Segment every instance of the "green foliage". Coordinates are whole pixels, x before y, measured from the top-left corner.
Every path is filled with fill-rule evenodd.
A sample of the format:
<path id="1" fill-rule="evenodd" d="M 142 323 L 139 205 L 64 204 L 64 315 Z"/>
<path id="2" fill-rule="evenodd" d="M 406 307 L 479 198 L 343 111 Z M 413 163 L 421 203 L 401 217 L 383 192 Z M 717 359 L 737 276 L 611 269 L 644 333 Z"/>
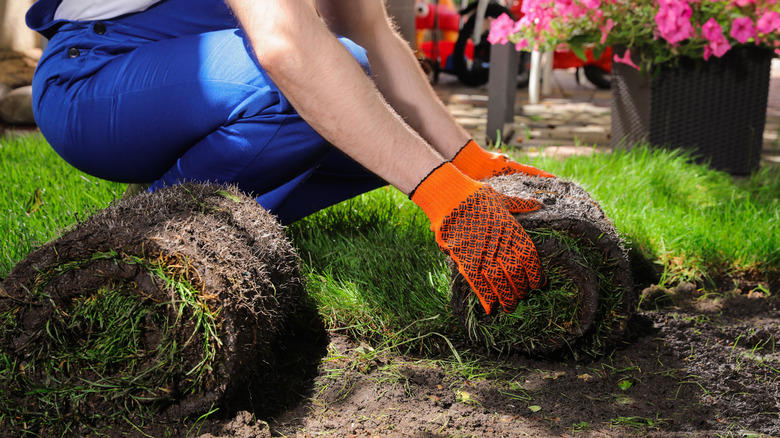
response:
<path id="1" fill-rule="evenodd" d="M 753 29 L 752 35 L 733 33 L 738 28 L 735 20 L 742 18 L 755 24 L 765 13 L 773 8 L 774 1 L 758 0 L 749 2 L 727 1 L 679 2 L 659 2 L 651 0 L 622 0 L 596 3 L 579 0 L 564 3 L 548 2 L 544 0 L 528 0 L 525 14 L 514 27 L 511 22 L 492 27 L 491 32 L 496 39 L 506 38 L 513 43 L 519 43 L 524 50 L 559 50 L 562 46 L 574 52 L 585 61 L 584 49 L 603 50 L 608 47 L 625 46 L 641 57 L 640 66 L 645 67 L 667 63 L 674 65 L 682 58 L 705 59 L 710 55 L 721 56 L 733 47 L 748 46 L 758 47 L 769 52 L 775 49 L 780 36 L 776 28 Z M 716 29 L 709 28 L 719 37 L 708 36 L 707 28 L 715 23 Z"/>
<path id="2" fill-rule="evenodd" d="M 0 278 L 4 277 L 16 263 L 41 244 L 57 236 L 61 230 L 76 222 L 78 215 L 84 215 L 87 210 L 102 208 L 121 195 L 125 185 L 104 181 L 77 171 L 57 155 L 39 134 L 17 135 L 0 137 L 0 169 L 2 193 L 0 197 L 0 229 L 4 233 L 0 243 Z"/>
<path id="3" fill-rule="evenodd" d="M 391 188 L 383 188 L 339 204 L 292 225 L 289 232 L 300 252 L 310 291 L 317 302 L 328 327 L 354 337 L 417 352 L 440 352 L 452 349 L 452 342 L 472 339 L 475 343 L 496 350 L 506 351 L 523 344 L 530 350 L 555 340 L 560 346 L 577 322 L 576 286 L 558 266 L 545 266 L 549 282 L 543 293 L 533 293 L 530 298 L 520 302 L 513 314 L 501 313 L 488 322 L 479 317 L 481 307 L 474 296 L 469 308 L 474 310 L 465 328 L 458 322 L 450 307 L 450 272 L 443 254 L 436 248 L 425 216 L 401 193 Z M 622 296 L 611 283 L 611 278 L 601 278 L 600 283 L 604 299 L 600 300 L 599 316 L 592 338 L 588 340 L 585 353 L 602 352 L 604 338 L 616 322 L 615 309 L 621 302 Z M 570 249 L 577 252 L 598 272 L 602 261 L 598 251 L 586 249 L 580 241 L 548 231 L 530 231 L 536 239 L 557 238 Z"/>

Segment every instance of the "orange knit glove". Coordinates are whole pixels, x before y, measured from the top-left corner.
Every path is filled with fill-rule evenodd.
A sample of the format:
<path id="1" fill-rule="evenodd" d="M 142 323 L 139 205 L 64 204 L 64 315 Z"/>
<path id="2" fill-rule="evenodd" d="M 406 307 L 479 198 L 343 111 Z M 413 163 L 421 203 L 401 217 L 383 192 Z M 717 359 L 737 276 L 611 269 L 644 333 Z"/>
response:
<path id="1" fill-rule="evenodd" d="M 470 140 L 453 158 L 452 163 L 460 170 L 468 176 L 475 180 L 479 181 L 490 177 L 518 173 L 534 176 L 547 177 L 553 177 L 555 176 L 531 166 L 523 165 L 513 161 L 504 155 L 490 152 L 483 149 L 473 140 Z"/>
<path id="2" fill-rule="evenodd" d="M 475 181 L 463 174 L 450 163 L 445 163 L 436 169 L 419 184 L 409 197 L 425 212 L 431 222 L 431 227 L 440 249 L 454 260 L 460 272 L 468 282 L 479 298 L 487 314 L 489 315 L 498 302 L 507 313 L 515 310 L 519 300 L 525 298 L 529 290 L 540 287 L 546 281 L 533 243 L 511 213 L 522 213 L 534 211 L 542 207 L 541 203 L 532 199 L 522 199 L 502 195 L 489 186 Z"/>

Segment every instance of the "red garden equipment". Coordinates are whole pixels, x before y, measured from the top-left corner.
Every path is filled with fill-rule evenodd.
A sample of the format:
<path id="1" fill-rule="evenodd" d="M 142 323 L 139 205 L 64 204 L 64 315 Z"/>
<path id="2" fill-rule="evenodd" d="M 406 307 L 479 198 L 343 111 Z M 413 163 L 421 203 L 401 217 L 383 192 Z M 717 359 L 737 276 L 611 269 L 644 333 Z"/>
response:
<path id="1" fill-rule="evenodd" d="M 418 51 L 423 55 L 423 65 L 433 73 L 433 82 L 437 81 L 439 72 L 444 71 L 456 75 L 463 84 L 470 86 L 478 86 L 487 83 L 489 70 L 491 44 L 487 40 L 491 21 L 505 13 L 516 20 L 522 17 L 522 0 L 510 0 L 509 4 L 499 0 L 461 0 L 460 10 L 456 10 L 453 0 L 418 0 L 416 6 L 417 14 L 416 23 Z M 582 60 L 571 51 L 556 51 L 553 56 L 553 69 L 577 68 L 577 82 L 581 69 L 588 80 L 598 88 L 609 89 L 611 69 L 611 50 L 607 49 L 595 60 L 591 50 L 585 50 L 587 60 Z M 522 52 L 518 73 L 518 85 L 525 87 L 528 83 L 530 64 L 530 52 Z"/>

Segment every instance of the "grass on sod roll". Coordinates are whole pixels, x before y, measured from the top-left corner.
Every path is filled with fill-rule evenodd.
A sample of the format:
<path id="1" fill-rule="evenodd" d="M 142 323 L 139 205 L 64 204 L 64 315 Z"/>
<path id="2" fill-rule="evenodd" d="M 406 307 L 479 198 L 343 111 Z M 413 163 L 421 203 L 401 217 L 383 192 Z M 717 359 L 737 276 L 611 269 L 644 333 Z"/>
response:
<path id="1" fill-rule="evenodd" d="M 190 283 L 186 260 L 149 260 L 110 252 L 94 254 L 91 259 L 71 262 L 39 274 L 32 295 L 37 303 L 56 302 L 38 290 L 57 276 L 64 275 L 98 259 L 140 266 L 158 279 L 172 298 L 165 302 L 139 296 L 136 285 L 125 282 L 110 282 L 94 292 L 75 299 L 68 308 L 55 307 L 52 318 L 41 326 L 38 333 L 28 333 L 16 315 L 19 308 L 15 306 L 0 316 L 0 345 L 10 343 L 5 337 L 19 329 L 34 340 L 34 348 L 27 352 L 23 367 L 5 352 L 0 352 L 0 384 L 5 390 L 0 401 L 0 424 L 8 424 L 15 430 L 42 430 L 66 432 L 76 425 L 121 419 L 141 423 L 157 404 L 168 402 L 175 391 L 186 395 L 203 389 L 221 342 L 217 334 L 217 318 L 200 292 Z M 185 350 L 189 344 L 198 345 L 200 362 L 193 367 L 186 363 Z M 190 326 L 193 330 L 182 338 L 181 327 Z"/>
<path id="2" fill-rule="evenodd" d="M 593 327 L 589 330 L 587 335 L 577 340 L 578 346 L 565 345 L 565 340 L 572 329 L 578 326 L 578 286 L 561 266 L 550 263 L 551 259 L 542 257 L 541 261 L 547 277 L 547 283 L 543 291 L 533 292 L 518 304 L 516 311 L 512 313 L 498 312 L 491 318 L 486 320 L 476 297 L 472 294 L 465 329 L 470 339 L 495 351 L 511 351 L 518 346 L 523 346 L 522 350 L 533 351 L 538 347 L 549 348 L 553 345 L 560 345 L 562 350 L 555 352 L 577 357 L 584 355 L 597 356 L 603 354 L 608 346 L 606 340 L 616 324 L 620 324 L 625 317 L 619 309 L 622 303 L 623 291 L 615 286 L 610 270 L 606 266 L 600 250 L 592 246 L 583 238 L 578 238 L 550 229 L 526 230 L 534 242 L 542 242 L 548 239 L 554 239 L 563 244 L 566 249 L 579 256 L 598 278 L 599 302 Z"/>
<path id="3" fill-rule="evenodd" d="M 451 340 L 468 338 L 493 350 L 508 351 L 516 344 L 532 345 L 564 337 L 565 331 L 577 322 L 577 288 L 557 266 L 545 265 L 550 285 L 521 303 L 513 314 L 502 313 L 490 322 L 481 321 L 475 314 L 463 328 L 450 310 L 450 277 L 445 258 L 433 242 L 425 216 L 394 189 L 383 188 L 320 212 L 291 226 L 290 231 L 303 259 L 310 292 L 318 302 L 327 325 L 332 329 L 360 339 L 367 339 L 417 352 L 440 352 L 451 348 Z M 601 353 L 603 339 L 615 321 L 608 317 L 621 302 L 619 295 L 601 301 L 598 312 L 601 316 L 583 353 Z M 551 230 L 528 230 L 532 237 L 542 239 L 554 236 L 566 244 L 570 250 L 579 252 L 595 270 L 602 262 L 599 252 L 574 239 Z M 603 295 L 612 294 L 611 278 L 599 278 Z M 472 309 L 481 309 L 474 298 Z"/>

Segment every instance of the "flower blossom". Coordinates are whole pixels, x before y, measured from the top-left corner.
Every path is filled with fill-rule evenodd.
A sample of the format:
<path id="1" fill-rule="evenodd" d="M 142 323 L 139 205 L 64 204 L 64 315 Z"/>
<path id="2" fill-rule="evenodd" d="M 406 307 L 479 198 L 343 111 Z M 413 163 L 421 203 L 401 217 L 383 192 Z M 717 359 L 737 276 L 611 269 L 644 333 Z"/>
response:
<path id="1" fill-rule="evenodd" d="M 707 60 L 713 55 L 717 57 L 722 57 L 731 47 L 731 46 L 724 34 L 721 25 L 713 18 L 710 19 L 702 25 L 702 34 L 704 38 L 708 40 L 708 45 L 704 47 L 704 59 Z"/>
<path id="2" fill-rule="evenodd" d="M 640 67 L 633 62 L 631 58 L 631 56 L 630 49 L 626 49 L 626 50 L 623 57 L 622 58 L 620 57 L 616 54 L 613 55 L 613 61 L 618 63 L 622 63 L 634 68 L 637 70 L 640 70 Z"/>
<path id="3" fill-rule="evenodd" d="M 600 44 L 604 44 L 606 41 L 609 33 L 612 29 L 614 27 L 614 23 L 613 19 L 609 18 L 610 19 L 607 19 L 605 24 L 600 26 L 601 36 Z"/>
<path id="4" fill-rule="evenodd" d="M 582 3 L 585 8 L 595 11 L 601 6 L 601 0 L 582 0 Z"/>
<path id="5" fill-rule="evenodd" d="M 535 48 L 542 50 L 576 50 L 590 46 L 602 49 L 607 45 L 631 45 L 635 54 L 642 53 L 642 62 L 633 63 L 629 54 L 613 57 L 614 62 L 628 64 L 635 68 L 670 62 L 682 57 L 697 57 L 707 59 L 722 57 L 736 45 L 752 44 L 780 52 L 780 0 L 643 0 L 635 2 L 624 0 L 523 0 L 521 4 L 523 15 L 510 31 L 510 20 L 507 16 L 493 22 L 489 40 L 494 43 L 512 42 L 519 51 Z"/>
<path id="6" fill-rule="evenodd" d="M 576 2 L 573 0 L 555 0 L 555 8 L 558 9 L 561 18 L 565 20 L 573 18 L 577 18 L 582 16 L 585 14 L 586 10 Z"/>
<path id="7" fill-rule="evenodd" d="M 521 38 L 515 45 L 515 50 L 520 51 L 528 47 L 530 43 L 529 42 L 526 38 Z"/>
<path id="8" fill-rule="evenodd" d="M 487 39 L 492 44 L 505 44 L 509 42 L 508 38 L 514 31 L 515 22 L 505 12 L 491 22 L 490 30 Z"/>
<path id="9" fill-rule="evenodd" d="M 694 35 L 694 30 L 690 20 L 693 11 L 687 1 L 683 0 L 659 0 L 659 9 L 655 17 L 656 22 L 660 36 L 667 40 L 672 45 L 689 38 Z"/>
<path id="10" fill-rule="evenodd" d="M 545 3 L 545 0 L 526 0 L 522 2 L 521 8 L 521 12 L 525 15 L 532 15 L 536 14 L 539 10 L 543 10 L 549 7 L 549 4 Z"/>
<path id="11" fill-rule="evenodd" d="M 763 34 L 769 34 L 775 31 L 780 31 L 780 13 L 773 11 L 768 11 L 761 14 L 756 23 L 756 27 L 757 31 Z"/>
<path id="12" fill-rule="evenodd" d="M 750 38 L 754 38 L 756 35 L 756 28 L 752 20 L 748 17 L 740 17 L 733 20 L 730 35 L 739 42 L 743 44 L 747 42 Z"/>
<path id="13" fill-rule="evenodd" d="M 711 40 L 709 44 L 704 47 L 704 52 L 703 57 L 706 62 L 711 56 L 721 57 L 732 48 L 727 39 L 723 36 L 719 39 L 715 40 Z"/>
<path id="14" fill-rule="evenodd" d="M 535 33 L 540 35 L 551 30 L 550 25 L 553 20 L 558 18 L 552 4 L 552 0 L 524 0 L 520 9 L 523 15 L 516 25 L 514 30 L 516 33 L 526 29 L 531 29 Z"/>
<path id="15" fill-rule="evenodd" d="M 703 37 L 710 41 L 718 38 L 723 35 L 723 30 L 721 26 L 714 18 L 710 18 L 709 20 L 702 25 L 702 33 Z"/>

